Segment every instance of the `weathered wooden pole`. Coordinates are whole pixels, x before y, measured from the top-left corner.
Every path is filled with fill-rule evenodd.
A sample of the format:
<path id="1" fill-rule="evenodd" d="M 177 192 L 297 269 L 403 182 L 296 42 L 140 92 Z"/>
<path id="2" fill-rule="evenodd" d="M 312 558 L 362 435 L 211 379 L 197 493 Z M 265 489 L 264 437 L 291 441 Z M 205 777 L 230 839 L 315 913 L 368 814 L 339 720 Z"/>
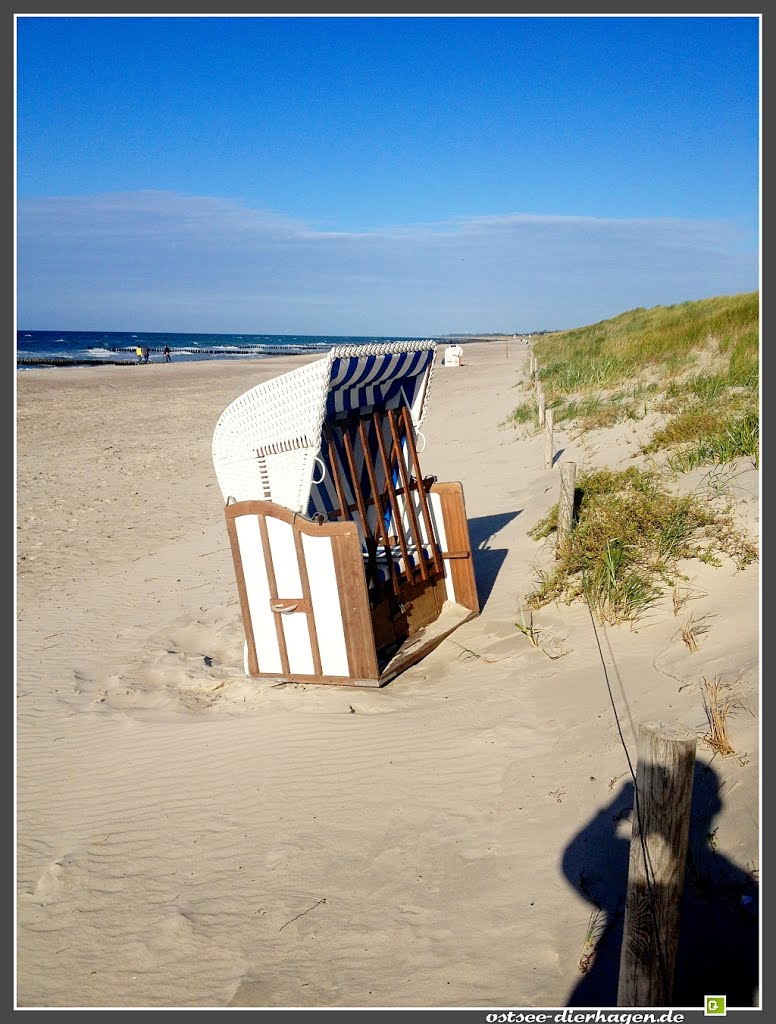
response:
<path id="1" fill-rule="evenodd" d="M 559 558 L 565 545 L 570 539 L 572 530 L 576 476 L 576 462 L 561 462 L 560 467 L 560 491 L 558 508 L 555 556 Z"/>
<path id="2" fill-rule="evenodd" d="M 545 401 L 543 391 L 540 385 L 537 388 L 538 410 L 538 422 L 540 427 L 544 425 L 545 419 Z"/>
<path id="3" fill-rule="evenodd" d="M 552 408 L 548 408 L 545 412 L 544 422 L 545 430 L 545 468 L 551 468 L 553 464 L 554 453 L 553 424 L 553 420 L 554 416 Z"/>
<path id="4" fill-rule="evenodd" d="M 640 728 L 636 788 L 618 990 L 618 1006 L 651 1007 L 670 1006 L 671 1002 L 678 941 L 679 921 L 688 842 L 696 737 L 682 725 L 657 721 L 643 722 Z"/>

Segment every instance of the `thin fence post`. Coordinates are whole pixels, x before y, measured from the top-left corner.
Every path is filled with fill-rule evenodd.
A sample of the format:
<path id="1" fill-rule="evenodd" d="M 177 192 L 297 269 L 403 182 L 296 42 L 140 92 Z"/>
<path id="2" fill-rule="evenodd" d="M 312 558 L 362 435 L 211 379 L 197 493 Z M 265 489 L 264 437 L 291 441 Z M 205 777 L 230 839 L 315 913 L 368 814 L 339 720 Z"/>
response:
<path id="1" fill-rule="evenodd" d="M 576 462 L 561 462 L 560 467 L 560 491 L 558 509 L 556 540 L 556 558 L 560 557 L 563 549 L 570 539 L 573 525 L 573 517 L 576 475 Z"/>
<path id="2" fill-rule="evenodd" d="M 670 1006 L 671 1002 L 678 941 L 680 910 L 688 842 L 696 737 L 681 724 L 652 721 L 640 726 L 635 799 L 618 989 L 618 1005 L 630 1007 Z"/>
<path id="3" fill-rule="evenodd" d="M 552 408 L 548 408 L 545 412 L 544 424 L 545 428 L 545 468 L 551 468 L 553 464 L 554 453 L 553 424 L 553 412 Z"/>
<path id="4" fill-rule="evenodd" d="M 545 422 L 545 400 L 542 388 L 541 388 L 540 384 L 537 389 L 538 395 L 538 420 L 540 428 Z"/>

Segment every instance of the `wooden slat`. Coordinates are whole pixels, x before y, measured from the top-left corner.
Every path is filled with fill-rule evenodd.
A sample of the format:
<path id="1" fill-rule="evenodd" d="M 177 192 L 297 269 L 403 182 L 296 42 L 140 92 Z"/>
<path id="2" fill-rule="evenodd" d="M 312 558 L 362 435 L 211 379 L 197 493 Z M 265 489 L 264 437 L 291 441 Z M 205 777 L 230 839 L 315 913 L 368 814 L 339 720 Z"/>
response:
<path id="1" fill-rule="evenodd" d="M 439 493 L 441 500 L 444 525 L 448 548 L 456 553 L 457 557 L 448 563 L 457 602 L 474 612 L 479 612 L 479 603 L 473 565 L 473 559 L 460 557 L 460 553 L 471 552 L 471 547 L 465 510 L 462 485 L 458 482 L 435 483 L 431 489 L 433 493 Z"/>
<path id="2" fill-rule="evenodd" d="M 368 440 L 365 421 L 359 417 L 358 427 L 360 440 L 364 454 L 367 473 L 378 513 L 379 532 L 383 542 L 389 577 L 395 594 L 399 595 L 399 586 L 391 553 L 391 545 L 385 521 L 386 509 L 377 482 L 375 471 L 369 453 Z"/>
<path id="3" fill-rule="evenodd" d="M 444 570 L 431 520 L 426 491 L 423 485 L 423 479 L 420 467 L 419 459 L 415 443 L 414 432 L 408 408 L 405 404 L 402 408 L 402 415 L 404 422 L 406 435 L 408 440 L 408 448 L 418 483 L 418 493 L 421 512 L 432 548 L 435 570 L 441 574 Z"/>
<path id="4" fill-rule="evenodd" d="M 409 479 L 403 455 L 401 440 L 395 417 L 395 410 L 387 410 L 387 415 L 400 475 L 406 496 L 405 500 L 410 526 L 415 539 L 418 555 L 420 574 L 423 581 L 427 580 L 429 576 L 423 545 L 423 540 L 418 521 L 411 492 Z"/>
<path id="5" fill-rule="evenodd" d="M 270 544 L 265 516 L 259 515 L 258 519 L 270 594 L 270 600 L 277 601 L 278 595 Z M 290 672 L 287 648 L 280 613 L 273 612 L 281 661 L 282 674 L 286 675 Z"/>
<path id="6" fill-rule="evenodd" d="M 310 684 L 324 684 L 354 687 L 380 687 L 382 683 L 379 677 L 359 679 L 361 678 L 328 675 L 322 676 L 307 675 L 300 673 L 288 673 L 283 676 L 282 682 Z M 256 672 L 255 677 L 261 679 L 271 679 L 275 680 L 279 678 L 277 673 L 266 673 Z"/>
<path id="7" fill-rule="evenodd" d="M 377 442 L 386 480 L 386 493 L 394 511 L 398 535 L 399 545 L 402 551 L 407 579 L 411 581 L 414 577 L 413 568 L 410 563 L 409 555 L 401 524 L 401 509 L 393 485 L 390 465 L 381 428 L 382 424 L 378 412 L 373 412 L 373 419 L 377 435 Z"/>
<path id="8" fill-rule="evenodd" d="M 247 664 L 248 672 L 252 676 L 259 674 L 259 667 L 256 648 L 255 638 L 249 604 L 240 548 L 234 516 L 226 515 L 227 529 L 233 560 L 243 623 L 247 647 Z"/>
<path id="9" fill-rule="evenodd" d="M 358 507 L 359 514 L 362 520 L 363 533 L 369 554 L 377 547 L 369 524 L 366 505 L 359 483 L 354 451 L 347 425 L 343 423 L 342 433 L 343 446 L 351 476 L 353 494 Z"/>
<path id="10" fill-rule="evenodd" d="M 364 681 L 377 681 L 379 675 L 365 575 L 362 569 L 362 558 L 360 544 L 356 538 L 344 536 L 333 536 L 332 541 L 332 551 L 343 625 L 349 672 L 351 677 Z"/>
<path id="11" fill-rule="evenodd" d="M 362 492 L 356 466 L 354 446 L 349 434 L 350 426 L 346 420 L 342 425 L 342 435 L 343 445 L 351 476 L 352 490 L 363 525 L 363 535 L 368 557 L 366 569 L 367 581 L 372 580 L 376 581 L 377 540 L 370 527 L 368 517 L 368 504 L 367 497 Z"/>
<path id="12" fill-rule="evenodd" d="M 331 515 L 338 514 L 348 518 L 351 506 L 347 499 L 342 478 L 339 457 L 333 432 L 327 429 L 326 434 L 329 447 L 329 459 L 336 491 L 340 502 L 340 510 L 335 510 Z"/>
<path id="13" fill-rule="evenodd" d="M 317 537 L 352 536 L 360 541 L 357 525 L 351 521 L 336 522 L 312 520 L 279 504 L 259 499 L 250 499 L 225 505 L 225 514 L 228 520 L 246 515 L 269 516 L 291 525 L 305 535 Z"/>
<path id="14" fill-rule="evenodd" d="M 315 619 L 312 604 L 312 597 L 302 539 L 302 534 L 295 529 L 293 534 L 303 595 L 307 607 L 305 608 L 315 675 L 322 676 L 322 668 Z"/>

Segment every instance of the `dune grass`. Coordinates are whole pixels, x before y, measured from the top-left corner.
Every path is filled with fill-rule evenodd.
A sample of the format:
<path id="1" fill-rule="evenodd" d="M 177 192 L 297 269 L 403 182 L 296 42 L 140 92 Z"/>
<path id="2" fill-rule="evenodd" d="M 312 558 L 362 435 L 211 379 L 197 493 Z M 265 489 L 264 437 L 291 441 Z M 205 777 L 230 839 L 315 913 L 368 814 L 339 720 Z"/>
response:
<path id="1" fill-rule="evenodd" d="M 610 426 L 624 419 L 639 420 L 653 408 L 669 418 L 643 449 L 650 452 L 709 441 L 715 433 L 726 437 L 729 429 L 749 436 L 741 454 L 753 455 L 753 416 L 759 418 L 759 292 L 753 292 L 626 312 L 606 321 L 573 330 L 544 335 L 534 345 L 547 406 L 553 409 L 556 423 L 573 421 L 583 430 Z M 734 450 L 731 444 L 713 443 L 693 456 L 677 460 L 677 470 L 694 459 L 715 460 Z M 532 402 L 523 402 L 506 421 L 527 424 L 534 417 Z M 720 410 L 729 421 L 720 427 Z"/>
<path id="2" fill-rule="evenodd" d="M 641 449 L 642 454 L 664 453 L 664 465 L 676 475 L 702 465 L 720 465 L 745 456 L 759 466 L 759 293 L 755 292 L 647 309 L 637 309 L 591 326 L 543 336 L 534 346 L 547 406 L 554 409 L 556 423 L 573 421 L 580 430 L 604 428 L 625 419 L 640 419 L 650 411 L 662 414 L 662 421 Z M 554 567 L 539 571 L 537 587 L 527 598 L 528 607 L 538 608 L 553 600 L 585 599 L 601 623 L 635 622 L 681 579 L 680 562 L 689 558 L 719 565 L 722 555 L 731 558 L 740 569 L 758 557 L 756 547 L 735 527 L 731 517 L 695 495 L 679 496 L 671 492 L 656 471 L 647 472 L 633 467 L 623 471 L 600 469 L 580 478 L 575 492 L 575 532 L 557 549 Z M 557 530 L 557 505 L 528 534 L 537 540 Z M 514 412 L 513 423 L 533 420 L 535 404 L 527 401 Z"/>
<path id="3" fill-rule="evenodd" d="M 720 372 L 730 386 L 753 386 L 758 368 L 759 294 L 754 292 L 645 309 L 639 308 L 590 326 L 543 336 L 533 348 L 540 364 L 542 382 L 562 394 L 604 386 L 614 386 L 641 374 L 648 368 L 659 370 L 660 376 L 675 375 L 683 368 L 690 367 L 700 352 L 713 348 L 719 356 Z"/>
<path id="4" fill-rule="evenodd" d="M 674 587 L 681 576 L 679 561 L 692 558 L 719 565 L 721 555 L 727 555 L 741 568 L 756 558 L 756 549 L 734 526 L 731 518 L 692 495 L 677 496 L 665 489 L 656 473 L 631 467 L 620 471 L 600 469 L 581 476 L 575 491 L 576 525 L 569 541 L 559 548 L 556 566 L 545 572 L 540 571 L 537 587 L 527 598 L 528 607 L 539 608 L 554 600 L 586 599 L 600 623 L 635 622 L 660 599 L 666 588 Z M 528 532 L 536 541 L 557 531 L 557 505 Z"/>
<path id="5" fill-rule="evenodd" d="M 668 465 L 674 472 L 683 473 L 703 465 L 720 465 L 742 457 L 750 458 L 755 467 L 759 467 L 759 415 L 757 411 L 750 411 L 740 417 L 729 418 L 720 426 L 699 437 L 696 443 L 669 456 Z"/>

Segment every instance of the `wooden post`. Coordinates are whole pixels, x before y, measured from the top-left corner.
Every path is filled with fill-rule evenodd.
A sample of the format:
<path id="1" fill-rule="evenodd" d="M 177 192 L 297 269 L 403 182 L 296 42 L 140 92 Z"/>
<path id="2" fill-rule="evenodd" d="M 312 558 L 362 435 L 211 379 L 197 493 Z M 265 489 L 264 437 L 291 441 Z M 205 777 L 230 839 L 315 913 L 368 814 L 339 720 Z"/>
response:
<path id="1" fill-rule="evenodd" d="M 545 422 L 545 401 L 543 391 L 540 384 L 537 388 L 538 396 L 538 420 L 540 428 Z"/>
<path id="2" fill-rule="evenodd" d="M 554 451 L 553 428 L 553 410 L 549 407 L 545 412 L 545 418 L 544 422 L 545 428 L 545 468 L 551 468 L 553 464 Z"/>
<path id="3" fill-rule="evenodd" d="M 657 721 L 643 722 L 640 728 L 636 788 L 618 990 L 618 1006 L 653 1007 L 670 1006 L 678 940 L 680 910 L 688 842 L 696 737 L 682 725 Z"/>
<path id="4" fill-rule="evenodd" d="M 560 557 L 563 548 L 570 538 L 572 530 L 576 473 L 576 462 L 562 462 L 560 466 L 560 473 L 561 479 L 557 521 L 556 558 Z"/>

